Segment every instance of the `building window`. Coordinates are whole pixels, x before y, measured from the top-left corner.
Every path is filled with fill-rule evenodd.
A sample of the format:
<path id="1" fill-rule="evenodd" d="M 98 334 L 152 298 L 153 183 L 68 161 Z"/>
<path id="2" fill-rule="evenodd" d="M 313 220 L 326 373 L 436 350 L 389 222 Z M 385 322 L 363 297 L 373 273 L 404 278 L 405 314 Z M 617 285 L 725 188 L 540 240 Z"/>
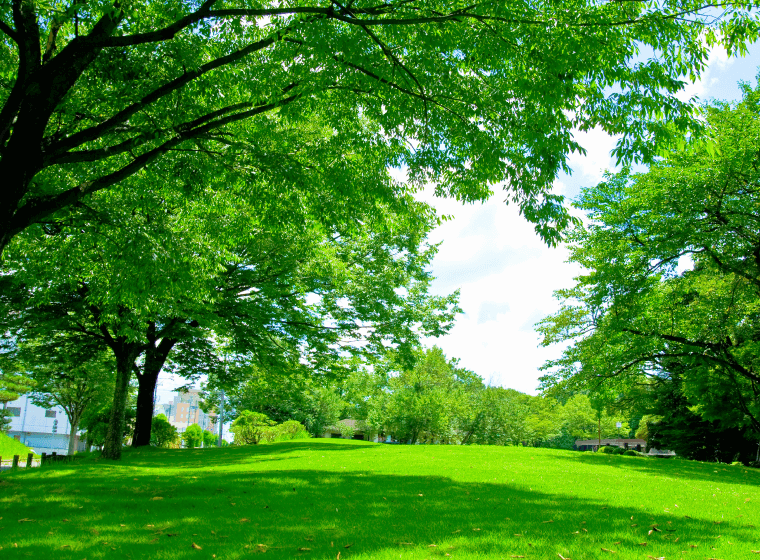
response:
<path id="1" fill-rule="evenodd" d="M 54 410 L 46 410 L 45 413 L 45 417 L 48 418 L 55 418 L 56 416 L 56 411 Z"/>
<path id="2" fill-rule="evenodd" d="M 21 408 L 19 407 L 8 407 L 5 409 L 10 417 L 20 417 L 21 413 Z"/>

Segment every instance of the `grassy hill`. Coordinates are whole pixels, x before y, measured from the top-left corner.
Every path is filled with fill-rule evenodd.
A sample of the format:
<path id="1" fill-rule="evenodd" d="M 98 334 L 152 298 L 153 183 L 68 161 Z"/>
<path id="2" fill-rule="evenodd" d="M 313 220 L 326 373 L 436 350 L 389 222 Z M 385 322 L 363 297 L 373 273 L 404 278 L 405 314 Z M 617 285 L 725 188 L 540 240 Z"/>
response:
<path id="1" fill-rule="evenodd" d="M 0 456 L 4 463 L 12 459 L 14 455 L 19 455 L 21 460 L 25 461 L 28 454 L 31 450 L 25 445 L 1 432 L 0 433 Z"/>
<path id="2" fill-rule="evenodd" d="M 20 558 L 238 559 L 266 553 L 264 558 L 357 559 L 536 558 L 609 559 L 685 558 L 758 559 L 760 547 L 760 472 L 744 467 L 527 448 L 383 445 L 341 440 L 305 440 L 268 445 L 220 449 L 127 451 L 121 463 L 92 459 L 0 476 L 0 554 L 4 560 Z"/>

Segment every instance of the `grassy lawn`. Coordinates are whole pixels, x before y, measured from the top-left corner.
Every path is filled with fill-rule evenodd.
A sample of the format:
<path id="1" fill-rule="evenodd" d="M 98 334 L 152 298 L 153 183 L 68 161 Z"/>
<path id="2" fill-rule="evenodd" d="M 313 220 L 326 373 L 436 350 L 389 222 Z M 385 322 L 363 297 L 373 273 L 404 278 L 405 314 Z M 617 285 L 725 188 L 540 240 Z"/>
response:
<path id="1" fill-rule="evenodd" d="M 197 450 L 157 450 L 127 451 L 121 463 L 90 459 L 0 475 L 0 558 L 95 559 L 101 558 L 202 559 L 234 559 L 266 554 L 264 558 L 355 559 L 525 558 L 578 560 L 604 558 L 760 559 L 760 517 L 760 472 L 753 469 L 691 462 L 525 448 L 383 445 L 341 440 L 306 440 L 253 447 Z"/>
<path id="2" fill-rule="evenodd" d="M 2 458 L 3 464 L 10 463 L 12 460 L 14 455 L 20 455 L 20 463 L 25 465 L 28 453 L 31 451 L 28 447 L 3 433 L 0 431 L 0 458 Z"/>

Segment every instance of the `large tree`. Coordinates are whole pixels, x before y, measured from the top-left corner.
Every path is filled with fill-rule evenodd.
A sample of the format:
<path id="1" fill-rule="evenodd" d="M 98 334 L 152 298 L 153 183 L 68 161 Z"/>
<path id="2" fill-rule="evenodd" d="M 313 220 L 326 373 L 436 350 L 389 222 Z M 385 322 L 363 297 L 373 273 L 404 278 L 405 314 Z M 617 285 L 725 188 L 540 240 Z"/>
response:
<path id="1" fill-rule="evenodd" d="M 706 109 L 706 133 L 693 138 L 680 149 L 668 154 L 644 173 L 632 174 L 626 170 L 583 192 L 577 206 L 588 213 L 589 225 L 571 234 L 571 259 L 587 269 L 572 289 L 557 292 L 563 303 L 562 310 L 540 323 L 545 343 L 572 341 L 561 358 L 546 365 L 552 371 L 542 379 L 544 385 L 610 395 L 624 400 L 630 394 L 646 397 L 656 381 L 679 375 L 678 389 L 705 420 L 718 420 L 723 427 L 749 427 L 760 437 L 760 367 L 757 350 L 760 346 L 760 222 L 757 211 L 760 200 L 760 90 L 743 85 L 744 99 L 738 104 L 716 103 Z"/>
<path id="2" fill-rule="evenodd" d="M 342 352 L 377 353 L 390 343 L 402 350 L 412 347 L 420 335 L 438 335 L 448 329 L 457 297 L 433 297 L 426 294 L 431 275 L 426 270 L 435 250 L 423 241 L 436 220 L 428 206 L 417 202 L 387 179 L 387 172 L 358 158 L 353 163 L 345 162 L 336 173 L 379 183 L 390 192 L 386 199 L 364 200 L 349 209 L 336 204 L 328 213 L 321 212 L 323 199 L 311 198 L 307 188 L 272 200 L 259 200 L 266 209 L 228 197 L 197 197 L 193 203 L 161 208 L 151 198 L 168 196 L 158 186 L 141 196 L 141 209 L 105 222 L 96 218 L 60 225 L 52 231 L 33 228 L 23 234 L 6 254 L 7 274 L 2 278 L 9 320 L 20 337 L 49 336 L 57 332 L 75 332 L 92 337 L 108 347 L 116 358 L 117 379 L 113 410 L 113 426 L 105 450 L 107 456 L 119 456 L 124 406 L 130 377 L 136 372 L 139 383 L 135 444 L 149 444 L 153 394 L 157 376 L 168 360 L 180 368 L 179 372 L 222 369 L 221 361 L 208 341 L 211 332 L 230 341 L 233 359 L 282 369 L 283 364 L 308 364 L 313 372 L 326 371 Z M 279 170 L 253 183 L 262 188 L 288 171 Z M 114 205 L 121 200 L 120 193 L 108 193 Z M 91 212 L 107 207 L 103 200 Z"/>
<path id="3" fill-rule="evenodd" d="M 199 166 L 216 157 L 234 163 L 241 143 L 268 142 L 260 124 L 275 113 L 301 123 L 318 114 L 351 142 L 382 148 L 383 165 L 408 165 L 412 182 L 436 181 L 438 192 L 470 201 L 488 196 L 491 185 L 504 181 L 510 195 L 546 239 L 556 240 L 555 227 L 566 224 L 569 217 L 549 188 L 571 152 L 581 150 L 571 131 L 601 126 L 608 132 L 621 135 L 618 156 L 651 155 L 680 128 L 693 124 L 690 105 L 677 99 L 684 77 L 697 78 L 704 68 L 710 47 L 720 41 L 733 54 L 758 35 L 753 2 L 706 3 L 699 0 L 664 0 L 660 2 L 597 1 L 464 3 L 453 0 L 360 0 L 343 4 L 334 0 L 295 0 L 268 7 L 252 0 L 180 0 L 121 3 L 10 0 L 0 4 L 0 172 L 5 203 L 0 207 L 0 252 L 20 232 L 37 223 L 56 223 L 80 212 L 93 196 L 116 187 L 132 190 L 137 198 L 147 188 L 141 173 L 189 159 Z M 350 126 L 358 114 L 367 122 L 361 130 Z M 644 62 L 639 54 L 649 49 L 654 54 Z"/>

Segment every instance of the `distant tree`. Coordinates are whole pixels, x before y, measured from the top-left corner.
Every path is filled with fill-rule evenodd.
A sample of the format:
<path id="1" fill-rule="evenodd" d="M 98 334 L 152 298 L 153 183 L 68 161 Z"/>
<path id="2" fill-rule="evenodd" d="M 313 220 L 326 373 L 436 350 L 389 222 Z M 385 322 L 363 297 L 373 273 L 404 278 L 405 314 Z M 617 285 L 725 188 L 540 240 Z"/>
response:
<path id="1" fill-rule="evenodd" d="M 172 425 L 164 414 L 159 414 L 152 418 L 151 441 L 152 444 L 158 447 L 167 447 L 176 441 L 178 436 L 177 428 Z"/>
<path id="2" fill-rule="evenodd" d="M 461 438 L 457 433 L 457 421 L 467 404 L 465 396 L 467 392 L 482 384 L 482 380 L 474 373 L 458 366 L 458 359 L 448 360 L 439 347 L 417 351 L 415 366 L 406 368 L 396 362 L 395 355 L 390 358 L 387 372 L 387 387 L 383 394 L 372 402 L 375 410 L 370 414 L 370 424 L 381 424 L 384 431 L 393 434 L 396 438 L 413 444 L 419 441 L 457 441 Z"/>
<path id="3" fill-rule="evenodd" d="M 656 415 L 649 418 L 647 424 L 648 446 L 652 448 L 672 450 L 680 456 L 693 460 L 729 463 L 739 460 L 746 464 L 758 460 L 758 442 L 751 429 L 740 424 L 731 426 L 723 422 L 706 420 L 699 412 L 699 408 L 692 406 L 685 392 L 684 380 L 678 375 L 674 375 L 667 380 L 662 380 L 653 390 L 653 404 L 651 409 Z"/>
<path id="4" fill-rule="evenodd" d="M 355 436 L 356 428 L 345 420 L 339 420 L 335 425 L 339 432 L 343 438 L 351 439 Z"/>
<path id="5" fill-rule="evenodd" d="M 88 446 L 104 447 L 106 441 L 112 416 L 111 404 L 98 410 L 91 410 L 86 412 L 83 416 L 80 423 L 81 428 L 85 430 L 85 436 Z M 136 411 L 133 402 L 128 403 L 124 411 L 124 420 L 120 437 L 120 445 L 125 445 L 133 435 L 136 415 Z"/>
<path id="6" fill-rule="evenodd" d="M 514 445 L 530 439 L 530 431 L 528 423 L 529 406 L 528 396 L 512 389 L 505 389 L 501 387 L 485 387 L 480 391 L 476 392 L 473 407 L 475 414 L 467 425 L 462 425 L 463 431 L 463 443 L 471 443 L 489 445 Z"/>
<path id="7" fill-rule="evenodd" d="M 195 424 L 190 424 L 181 435 L 182 439 L 185 444 L 186 448 L 192 448 L 199 447 L 203 441 L 203 434 L 202 430 L 199 425 Z"/>
<path id="8" fill-rule="evenodd" d="M 213 447 L 217 445 L 218 441 L 218 435 L 208 430 L 203 430 L 203 447 Z"/>
<path id="9" fill-rule="evenodd" d="M 239 413 L 237 418 L 232 422 L 231 429 L 235 437 L 235 443 L 239 445 L 258 444 L 262 437 L 265 429 L 276 424 L 265 414 L 246 410 Z"/>
<path id="10" fill-rule="evenodd" d="M 7 403 L 17 400 L 19 396 L 31 390 L 34 386 L 34 382 L 26 376 L 21 374 L 4 372 L 0 369 L 0 402 L 3 406 L 0 410 L 0 431 L 7 431 L 10 427 L 11 422 L 9 414 L 6 409 Z"/>
<path id="11" fill-rule="evenodd" d="M 69 334 L 58 333 L 49 338 L 41 338 L 22 340 L 19 344 L 15 353 L 16 358 L 25 368 L 36 384 L 32 397 L 35 404 L 47 408 L 59 406 L 64 410 L 69 420 L 70 428 L 68 448 L 68 455 L 76 454 L 76 435 L 79 429 L 81 419 L 88 411 L 100 409 L 109 403 L 113 395 L 115 365 L 112 357 L 102 346 L 95 344 L 93 340 Z"/>
<path id="12" fill-rule="evenodd" d="M 568 399 L 559 411 L 564 430 L 574 439 L 588 439 L 626 437 L 629 432 L 628 422 L 622 416 L 610 415 L 603 407 L 594 408 L 592 400 L 587 395 L 577 394 Z M 621 423 L 621 428 L 617 427 L 617 422 Z"/>

